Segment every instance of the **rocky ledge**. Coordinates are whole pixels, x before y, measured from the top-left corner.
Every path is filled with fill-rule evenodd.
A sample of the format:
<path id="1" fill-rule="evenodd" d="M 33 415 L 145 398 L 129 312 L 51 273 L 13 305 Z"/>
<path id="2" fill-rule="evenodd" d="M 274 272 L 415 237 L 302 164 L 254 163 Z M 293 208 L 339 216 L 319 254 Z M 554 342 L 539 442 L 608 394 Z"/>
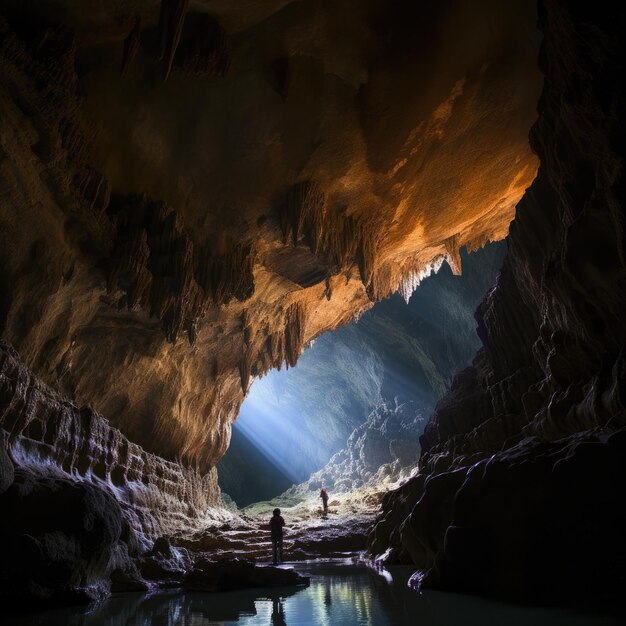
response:
<path id="1" fill-rule="evenodd" d="M 261 566 L 249 561 L 238 559 L 233 559 L 218 561 L 213 561 L 206 559 L 198 559 L 195 563 L 193 569 L 186 574 L 183 582 L 186 589 L 193 591 L 216 592 L 258 587 L 276 587 L 309 586 L 309 578 L 300 575 L 292 569 L 269 566 Z"/>

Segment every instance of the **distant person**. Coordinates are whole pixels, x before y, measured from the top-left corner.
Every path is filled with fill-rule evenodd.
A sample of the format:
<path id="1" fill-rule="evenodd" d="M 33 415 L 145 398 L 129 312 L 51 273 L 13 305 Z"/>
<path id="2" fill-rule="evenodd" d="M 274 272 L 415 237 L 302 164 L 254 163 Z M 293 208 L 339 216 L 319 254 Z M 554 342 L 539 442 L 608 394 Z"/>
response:
<path id="1" fill-rule="evenodd" d="M 328 496 L 329 498 L 327 491 L 325 487 L 322 487 L 320 494 L 320 498 L 322 499 L 323 505 L 323 510 L 325 514 L 328 512 Z"/>
<path id="2" fill-rule="evenodd" d="M 273 563 L 276 564 L 282 561 L 283 533 L 283 527 L 285 526 L 285 522 L 278 507 L 273 510 L 273 515 L 270 521 L 271 534 L 273 550 Z"/>

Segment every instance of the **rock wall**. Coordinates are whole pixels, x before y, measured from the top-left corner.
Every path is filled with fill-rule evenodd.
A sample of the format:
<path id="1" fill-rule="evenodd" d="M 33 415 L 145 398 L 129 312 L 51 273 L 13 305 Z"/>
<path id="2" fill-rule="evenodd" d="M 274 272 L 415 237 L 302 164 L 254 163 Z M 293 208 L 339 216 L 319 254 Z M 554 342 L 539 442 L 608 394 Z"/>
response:
<path id="1" fill-rule="evenodd" d="M 148 453 L 130 441 L 118 430 L 109 425 L 108 421 L 89 406 L 78 407 L 46 386 L 26 368 L 12 348 L 0 342 L 0 427 L 3 437 L 2 492 L 6 491 L 14 482 L 14 470 L 37 477 L 52 477 L 81 484 L 89 484 L 110 494 L 118 503 L 141 546 L 145 549 L 159 536 L 202 525 L 220 516 L 221 499 L 215 469 L 203 476 L 199 471 Z"/>
<path id="2" fill-rule="evenodd" d="M 3 555 L 0 566 L 0 595 L 5 603 L 35 602 L 64 603 L 87 602 L 105 597 L 112 590 L 141 590 L 146 588 L 137 566 L 137 559 L 148 551 L 159 537 L 208 527 L 233 517 L 223 508 L 215 469 L 203 475 L 199 471 L 148 453 L 129 440 L 90 406 L 78 407 L 48 387 L 29 371 L 10 346 L 0 341 L 0 551 Z"/>
<path id="3" fill-rule="evenodd" d="M 118 2 L 51 0 L 33 3 L 5 0 L 0 23 L 0 329 L 37 377 L 80 404 L 90 404 L 147 451 L 200 464 L 208 472 L 228 449 L 232 422 L 253 378 L 273 368 L 294 365 L 307 341 L 343 323 L 394 291 L 410 292 L 429 268 L 445 259 L 459 272 L 459 247 L 473 248 L 505 236 L 515 204 L 536 173 L 536 159 L 526 143 L 538 91 L 533 7 L 525 2 L 438 3 L 429 8 L 408 0 L 395 3 L 349 0 L 321 5 L 318 1 L 254 3 Z"/>
<path id="4" fill-rule="evenodd" d="M 626 406 L 624 358 L 626 287 L 624 244 L 624 119 L 626 100 L 623 80 L 625 10 L 611 3 L 586 4 L 545 0 L 540 3 L 540 25 L 544 38 L 539 60 L 545 79 L 538 120 L 531 132 L 531 144 L 541 160 L 538 176 L 519 204 L 508 240 L 510 250 L 496 288 L 487 297 L 476 313 L 483 345 L 471 367 L 458 374 L 450 392 L 438 405 L 424 433 L 419 473 L 384 500 L 383 510 L 370 539 L 370 550 L 382 559 L 408 561 L 417 567 L 414 582 L 444 588 L 538 600 L 619 592 L 626 576 L 626 547 L 622 498 L 626 484 L 625 446 Z"/>

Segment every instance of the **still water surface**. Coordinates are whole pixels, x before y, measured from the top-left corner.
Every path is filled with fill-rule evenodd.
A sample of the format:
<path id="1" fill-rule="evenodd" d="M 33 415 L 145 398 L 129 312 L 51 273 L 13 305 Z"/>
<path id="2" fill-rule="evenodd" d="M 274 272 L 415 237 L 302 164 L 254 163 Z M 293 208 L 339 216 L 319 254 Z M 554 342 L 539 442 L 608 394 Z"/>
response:
<path id="1" fill-rule="evenodd" d="M 150 595 L 134 593 L 118 594 L 93 609 L 67 608 L 0 619 L 0 623 L 7 626 L 160 626 L 257 626 L 399 626 L 408 625 L 431 626 L 592 626 L 625 624 L 624 620 L 615 616 L 576 612 L 571 610 L 515 606 L 468 596 L 431 591 L 418 594 L 408 589 L 405 582 L 410 572 L 400 569 L 394 571 L 392 580 L 359 564 L 336 562 L 297 564 L 298 571 L 311 577 L 311 586 L 305 589 L 253 590 L 213 594 L 173 591 Z"/>

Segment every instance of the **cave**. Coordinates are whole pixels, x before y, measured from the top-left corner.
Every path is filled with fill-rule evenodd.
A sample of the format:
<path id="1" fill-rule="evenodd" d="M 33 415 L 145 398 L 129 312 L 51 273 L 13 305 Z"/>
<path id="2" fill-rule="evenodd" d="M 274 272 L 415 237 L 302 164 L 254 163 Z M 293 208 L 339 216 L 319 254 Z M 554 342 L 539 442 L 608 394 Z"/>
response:
<path id="1" fill-rule="evenodd" d="M 626 10 L 621 3 L 556 0 L 394 0 L 259 0 L 242 3 L 220 0 L 0 0 L 0 591 L 2 624 L 303 624 L 624 623 L 626 572 L 626 435 L 625 112 Z"/>

